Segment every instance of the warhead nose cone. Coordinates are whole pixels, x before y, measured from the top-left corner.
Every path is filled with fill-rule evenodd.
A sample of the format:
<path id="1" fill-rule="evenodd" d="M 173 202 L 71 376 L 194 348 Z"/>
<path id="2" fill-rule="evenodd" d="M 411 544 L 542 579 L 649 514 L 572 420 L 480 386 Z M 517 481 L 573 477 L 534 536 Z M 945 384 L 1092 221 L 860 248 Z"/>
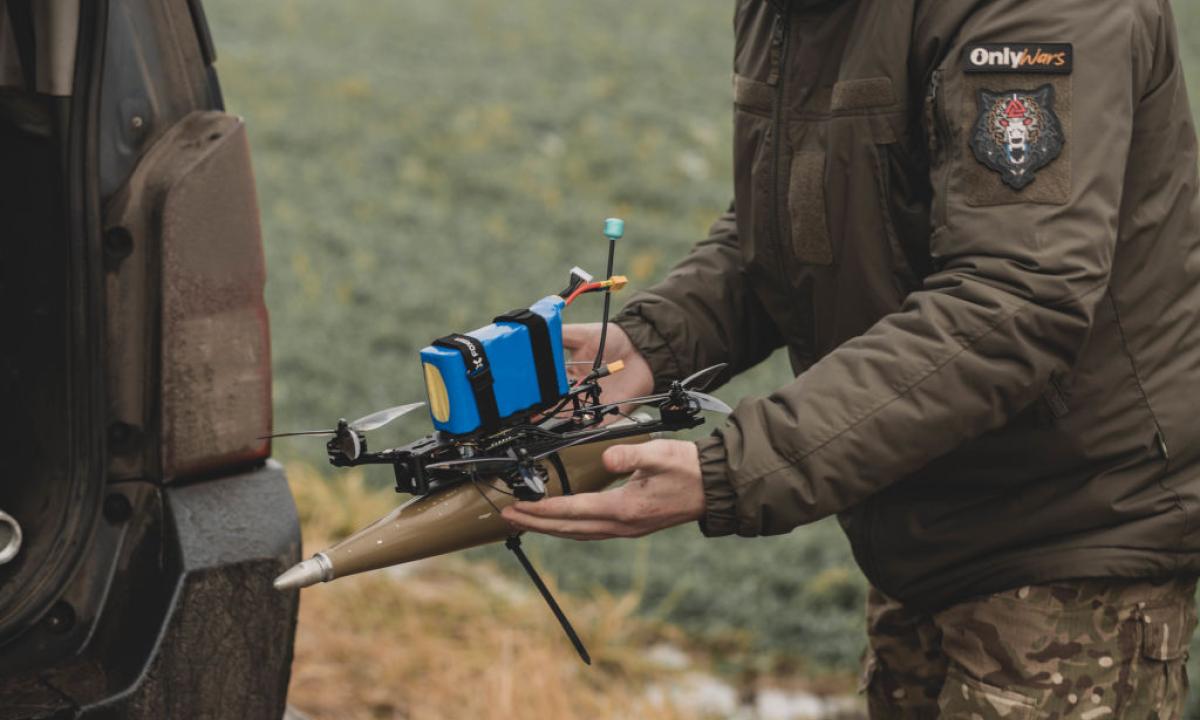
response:
<path id="1" fill-rule="evenodd" d="M 280 590 L 298 589 L 333 579 L 332 567 L 324 554 L 318 554 L 297 564 L 276 578 L 274 582 L 275 589 Z"/>
<path id="2" fill-rule="evenodd" d="M 498 511 L 515 502 L 515 497 L 495 478 L 459 484 L 428 495 L 416 497 L 371 524 L 284 573 L 274 582 L 277 589 L 288 590 L 503 540 L 514 533 Z M 619 478 L 604 467 L 601 456 L 606 448 L 616 444 L 635 444 L 651 440 L 649 434 L 583 444 L 563 449 L 559 454 L 572 491 L 579 493 L 601 491 Z M 548 496 L 562 495 L 563 486 L 557 466 L 549 464 L 545 481 Z"/>

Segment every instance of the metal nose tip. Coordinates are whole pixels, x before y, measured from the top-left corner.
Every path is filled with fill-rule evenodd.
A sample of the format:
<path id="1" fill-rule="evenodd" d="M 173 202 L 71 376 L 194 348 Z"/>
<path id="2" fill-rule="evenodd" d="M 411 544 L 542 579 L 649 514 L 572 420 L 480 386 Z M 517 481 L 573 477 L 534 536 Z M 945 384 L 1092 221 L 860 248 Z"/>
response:
<path id="1" fill-rule="evenodd" d="M 11 516 L 0 510 L 0 565 L 5 564 L 15 558 L 21 548 L 23 536 L 20 524 Z"/>
<path id="2" fill-rule="evenodd" d="M 275 589 L 279 591 L 303 588 L 332 579 L 332 567 L 323 554 L 318 554 L 312 558 L 302 561 L 286 571 L 276 578 L 273 584 Z"/>

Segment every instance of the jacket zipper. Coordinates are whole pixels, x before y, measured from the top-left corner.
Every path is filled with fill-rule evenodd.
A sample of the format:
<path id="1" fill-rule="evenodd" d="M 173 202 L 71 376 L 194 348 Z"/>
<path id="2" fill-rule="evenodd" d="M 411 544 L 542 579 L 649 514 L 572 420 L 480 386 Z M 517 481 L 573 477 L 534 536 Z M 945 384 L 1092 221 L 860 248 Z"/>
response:
<path id="1" fill-rule="evenodd" d="M 930 137 L 927 144 L 932 161 L 937 161 L 943 148 L 943 139 L 939 117 L 939 110 L 938 106 L 941 77 L 941 69 L 935 69 L 931 75 L 926 98 L 926 114 L 925 119 Z"/>
<path id="2" fill-rule="evenodd" d="M 781 219 L 780 197 L 788 192 L 781 185 L 780 168 L 782 147 L 783 117 L 786 83 L 785 69 L 790 47 L 790 16 L 786 9 L 772 2 L 780 16 L 776 31 L 781 33 L 777 82 L 772 131 L 774 136 L 772 163 L 772 184 L 771 213 L 774 247 L 777 257 L 775 264 L 784 288 L 790 285 L 786 267 L 782 260 L 785 253 L 785 241 L 790 243 L 790 238 L 785 239 Z M 862 549 L 863 571 L 873 584 L 878 582 L 877 563 L 872 541 L 872 532 L 875 521 L 876 507 L 875 498 L 868 498 L 863 506 L 859 545 Z M 936 81 L 930 92 L 937 93 Z"/>
<path id="3" fill-rule="evenodd" d="M 942 80 L 943 71 L 939 68 L 934 70 L 931 76 L 928 98 L 931 116 L 928 120 L 931 125 L 929 131 L 933 136 L 930 149 L 931 163 L 942 164 L 950 161 L 951 143 L 949 126 L 944 113 L 944 97 Z M 938 188 L 941 196 L 941 208 L 930 208 L 934 213 L 933 221 L 939 225 L 945 225 L 945 195 L 947 190 L 949 173 L 945 171 L 942 187 Z"/>
<path id="4" fill-rule="evenodd" d="M 774 136 L 772 166 L 772 185 L 771 212 L 774 250 L 776 254 L 776 267 L 783 288 L 789 286 L 787 274 L 782 258 L 786 256 L 780 213 L 781 178 L 780 173 L 783 105 L 785 99 L 786 77 L 785 71 L 790 43 L 790 16 L 786 11 L 781 9 L 777 31 L 781 37 L 778 41 L 780 45 L 777 73 L 777 83 L 772 132 Z"/>

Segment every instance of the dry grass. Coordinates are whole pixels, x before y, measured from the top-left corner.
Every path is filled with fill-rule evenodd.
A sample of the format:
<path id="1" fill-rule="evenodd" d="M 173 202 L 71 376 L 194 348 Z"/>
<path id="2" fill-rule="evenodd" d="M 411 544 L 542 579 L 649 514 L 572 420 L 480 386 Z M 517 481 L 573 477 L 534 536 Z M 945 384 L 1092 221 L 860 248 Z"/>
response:
<path id="1" fill-rule="evenodd" d="M 645 685 L 670 674 L 645 662 L 643 652 L 651 642 L 676 636 L 676 631 L 633 617 L 638 597 L 601 595 L 587 600 L 555 593 L 593 653 L 593 667 L 583 666 L 537 594 L 502 576 L 491 566 L 449 557 L 424 562 L 405 573 L 382 571 L 314 587 L 303 591 L 289 702 L 314 718 L 404 718 L 414 720 L 449 718 L 513 719 L 682 718 L 677 709 L 651 704 L 644 696 Z M 306 548 L 315 549 L 386 512 L 396 501 L 395 495 L 367 490 L 360 476 L 344 473 L 334 489 L 310 468 L 295 464 L 287 469 L 304 525 Z"/>

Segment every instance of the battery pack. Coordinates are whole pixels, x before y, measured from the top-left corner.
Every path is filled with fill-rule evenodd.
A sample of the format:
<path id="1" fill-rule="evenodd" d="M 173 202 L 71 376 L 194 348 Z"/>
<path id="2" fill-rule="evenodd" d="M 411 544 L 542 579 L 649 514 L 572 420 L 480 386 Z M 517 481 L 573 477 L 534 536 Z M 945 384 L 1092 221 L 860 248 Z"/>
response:
<path id="1" fill-rule="evenodd" d="M 468 333 L 447 336 L 420 350 L 432 423 L 437 430 L 453 435 L 494 431 L 519 414 L 532 410 L 543 409 L 562 398 L 568 391 L 563 349 L 561 312 L 566 304 L 560 296 L 548 296 L 528 307 L 497 317 L 493 323 Z"/>

